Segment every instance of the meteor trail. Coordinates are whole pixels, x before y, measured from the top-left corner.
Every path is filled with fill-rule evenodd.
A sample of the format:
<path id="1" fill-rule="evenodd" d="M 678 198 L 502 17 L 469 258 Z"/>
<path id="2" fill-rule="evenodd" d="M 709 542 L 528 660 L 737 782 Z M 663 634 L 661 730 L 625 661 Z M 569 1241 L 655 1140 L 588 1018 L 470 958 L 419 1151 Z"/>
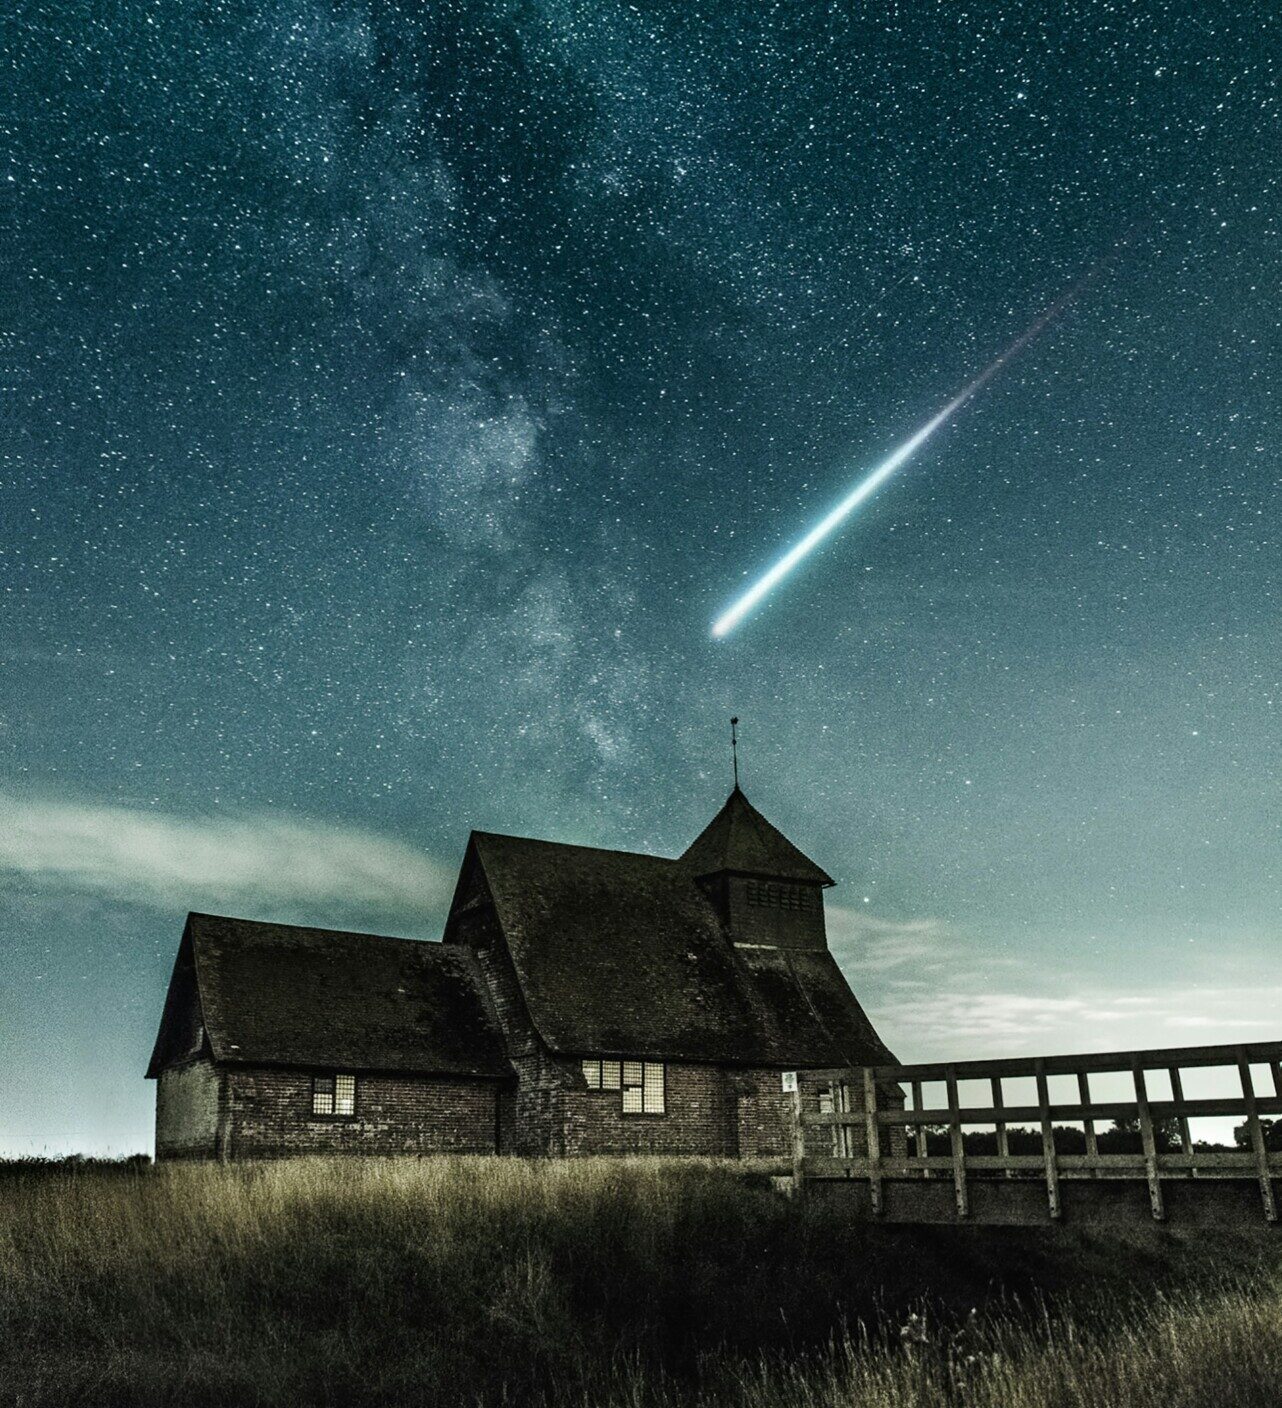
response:
<path id="1" fill-rule="evenodd" d="M 1028 345 L 1093 278 L 1101 265 L 1097 265 L 1037 318 L 1032 325 L 919 430 L 901 445 L 775 563 L 714 622 L 711 633 L 715 638 L 724 637 L 805 557 L 904 464 L 921 445 L 983 387 L 1002 367 Z"/>

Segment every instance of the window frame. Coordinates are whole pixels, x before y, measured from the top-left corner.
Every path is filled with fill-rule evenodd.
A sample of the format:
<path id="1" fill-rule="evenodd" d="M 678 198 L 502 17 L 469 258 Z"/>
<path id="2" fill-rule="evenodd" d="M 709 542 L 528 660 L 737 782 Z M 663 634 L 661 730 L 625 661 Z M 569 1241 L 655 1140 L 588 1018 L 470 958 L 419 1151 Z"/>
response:
<path id="1" fill-rule="evenodd" d="M 586 1091 L 593 1095 L 612 1094 L 618 1097 L 618 1112 L 625 1117 L 663 1118 L 667 1116 L 667 1062 L 627 1058 L 587 1057 L 581 1059 L 581 1073 Z M 635 1092 L 635 1098 L 640 1101 L 640 1108 L 628 1109 L 629 1092 Z M 630 1079 L 628 1074 L 628 1067 L 639 1068 L 639 1074 Z M 659 1108 L 652 1108 L 655 1096 L 656 1085 Z"/>
<path id="2" fill-rule="evenodd" d="M 312 1072 L 309 1119 L 323 1121 L 353 1121 L 359 1117 L 359 1097 L 360 1081 L 356 1072 L 349 1071 Z M 340 1081 L 351 1081 L 351 1111 L 338 1110 Z M 317 1100 L 326 1098 L 330 1101 L 331 1108 L 327 1110 L 317 1108 Z M 320 1088 L 325 1082 L 330 1087 L 327 1091 Z"/>
<path id="3" fill-rule="evenodd" d="M 666 1062 L 640 1061 L 622 1062 L 621 1075 L 620 1116 L 631 1118 L 663 1118 L 667 1116 Z M 647 1077 L 654 1070 L 658 1071 L 658 1096 L 660 1108 L 656 1109 L 647 1107 L 651 1085 Z M 640 1108 L 627 1109 L 627 1093 L 635 1090 L 640 1101 Z M 626 1070 L 627 1065 L 640 1066 L 640 1076 L 630 1082 Z"/>

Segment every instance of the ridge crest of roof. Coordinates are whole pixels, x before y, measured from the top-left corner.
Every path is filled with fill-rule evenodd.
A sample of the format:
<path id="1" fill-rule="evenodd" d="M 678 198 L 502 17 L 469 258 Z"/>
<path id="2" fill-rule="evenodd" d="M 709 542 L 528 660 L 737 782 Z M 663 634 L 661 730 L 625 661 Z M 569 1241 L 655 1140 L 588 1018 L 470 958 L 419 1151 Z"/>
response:
<path id="1" fill-rule="evenodd" d="M 553 848 L 570 851 L 671 865 L 677 863 L 676 858 L 645 852 L 624 850 L 620 848 L 602 847 L 579 843 L 557 841 L 515 834 L 477 830 L 472 832 L 473 838 L 482 842 L 495 841 L 520 844 L 526 846 Z"/>

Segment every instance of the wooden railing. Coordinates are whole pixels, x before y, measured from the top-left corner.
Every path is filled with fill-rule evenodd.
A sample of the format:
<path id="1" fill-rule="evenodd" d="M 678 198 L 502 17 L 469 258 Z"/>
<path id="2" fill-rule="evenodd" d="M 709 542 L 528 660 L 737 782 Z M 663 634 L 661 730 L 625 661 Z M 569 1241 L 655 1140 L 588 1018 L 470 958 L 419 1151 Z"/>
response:
<path id="1" fill-rule="evenodd" d="M 1153 1219 L 1165 1220 L 1164 1181 L 1202 1179 L 1246 1179 L 1258 1182 L 1263 1215 L 1269 1223 L 1279 1220 L 1273 1180 L 1282 1177 L 1282 1151 L 1269 1151 L 1260 1117 L 1282 1115 L 1282 1041 L 1237 1045 L 804 1071 L 794 1095 L 794 1182 L 799 1189 L 807 1178 L 867 1180 L 873 1215 L 883 1212 L 883 1180 L 951 1178 L 957 1218 L 969 1217 L 972 1179 L 1044 1180 L 1049 1218 L 1061 1217 L 1061 1180 L 1087 1179 L 1146 1180 Z M 1246 1127 L 1249 1147 L 1229 1150 L 1196 1149 L 1190 1135 L 1190 1119 L 1230 1116 Z M 1224 1066 L 1236 1071 L 1240 1094 L 1199 1098 L 1185 1097 L 1181 1071 Z M 1139 1131 L 1140 1152 L 1101 1151 L 1096 1124 L 1101 1121 L 1132 1121 Z M 1121 1100 L 1091 1098 L 1091 1076 L 1130 1076 L 1135 1095 Z M 1036 1085 L 1036 1104 L 1008 1105 L 1003 1100 L 1003 1080 L 1032 1077 Z M 1056 1149 L 1055 1124 L 1064 1120 L 1083 1127 L 1085 1153 L 1064 1153 Z M 963 1138 L 966 1125 L 994 1128 L 996 1155 L 968 1153 Z M 1041 1145 L 1036 1154 L 1011 1154 L 1008 1130 L 1016 1125 L 1033 1126 Z M 992 1095 L 989 1105 L 962 1105 L 958 1095 L 960 1081 L 987 1080 Z M 1047 1081 L 1056 1076 L 1075 1077 L 1076 1099 L 1052 1101 Z M 1172 1092 L 1169 1099 L 1150 1098 L 1147 1074 L 1166 1071 Z M 947 1128 L 949 1154 L 932 1156 L 927 1149 L 927 1132 Z M 1173 1122 L 1179 1131 L 1179 1152 L 1159 1149 L 1158 1128 Z M 947 1096 L 943 1105 L 925 1105 L 922 1087 L 942 1081 Z M 1251 1067 L 1263 1066 L 1271 1073 L 1272 1094 L 1255 1091 Z M 833 1155 L 814 1153 L 815 1131 L 830 1131 Z M 866 1153 L 853 1152 L 855 1130 L 862 1130 Z M 827 1092 L 826 1108 L 812 1108 L 817 1092 Z M 911 1108 L 905 1108 L 904 1092 L 912 1092 Z"/>

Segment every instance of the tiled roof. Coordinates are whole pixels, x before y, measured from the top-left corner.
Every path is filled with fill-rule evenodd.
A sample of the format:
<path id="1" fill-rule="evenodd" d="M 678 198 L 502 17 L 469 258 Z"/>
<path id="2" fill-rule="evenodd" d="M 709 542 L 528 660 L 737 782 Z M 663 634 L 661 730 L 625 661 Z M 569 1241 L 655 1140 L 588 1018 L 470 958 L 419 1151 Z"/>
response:
<path id="1" fill-rule="evenodd" d="M 816 883 L 826 887 L 834 883 L 830 876 L 806 856 L 754 807 L 737 785 L 719 812 L 685 852 L 682 859 L 698 876 L 729 872 Z"/>
<path id="2" fill-rule="evenodd" d="M 735 948 L 695 877 L 687 856 L 679 860 L 475 832 L 468 852 L 483 871 L 533 1024 L 552 1051 L 784 1066 L 855 1064 L 892 1060 L 829 953 Z"/>
<path id="3" fill-rule="evenodd" d="M 154 1075 L 177 1054 L 173 1046 L 182 1040 L 182 1007 L 193 967 L 205 1029 L 214 1060 L 222 1062 L 441 1074 L 512 1075 L 472 953 L 456 946 L 364 934 L 309 928 L 194 913 L 188 919 L 149 1074 Z"/>

